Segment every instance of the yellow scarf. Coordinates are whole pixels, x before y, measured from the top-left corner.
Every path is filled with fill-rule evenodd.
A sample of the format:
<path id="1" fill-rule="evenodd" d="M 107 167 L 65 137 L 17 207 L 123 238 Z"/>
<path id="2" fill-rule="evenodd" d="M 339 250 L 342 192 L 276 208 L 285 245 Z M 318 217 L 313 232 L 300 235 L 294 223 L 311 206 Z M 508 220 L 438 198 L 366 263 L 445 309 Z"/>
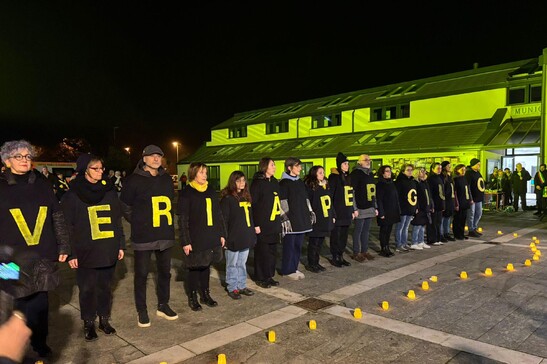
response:
<path id="1" fill-rule="evenodd" d="M 190 182 L 189 185 L 195 189 L 200 192 L 204 192 L 206 191 L 208 186 L 208 182 L 206 180 L 205 184 L 199 184 L 194 180 Z"/>

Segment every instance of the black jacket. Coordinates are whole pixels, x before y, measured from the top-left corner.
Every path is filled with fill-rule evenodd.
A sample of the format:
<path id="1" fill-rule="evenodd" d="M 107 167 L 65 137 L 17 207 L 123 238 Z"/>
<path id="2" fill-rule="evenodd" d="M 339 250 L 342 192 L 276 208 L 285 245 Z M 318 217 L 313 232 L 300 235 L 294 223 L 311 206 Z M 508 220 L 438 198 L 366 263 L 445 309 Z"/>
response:
<path id="1" fill-rule="evenodd" d="M 316 222 L 313 226 L 313 231 L 309 233 L 309 237 L 324 237 L 328 235 L 334 227 L 333 219 L 335 215 L 334 207 L 332 205 L 332 198 L 329 189 L 324 186 L 317 186 L 315 190 L 308 187 L 307 186 L 308 198 L 311 203 L 312 208 L 316 216 Z"/>
<path id="2" fill-rule="evenodd" d="M 520 173 L 516 171 L 513 172 L 511 179 L 513 191 L 518 192 L 525 193 L 527 188 L 527 182 L 531 180 L 531 178 L 530 174 L 527 170 L 523 168 Z"/>
<path id="3" fill-rule="evenodd" d="M 0 244 L 9 246 L 14 249 L 13 260 L 20 268 L 20 279 L 16 282 L 11 281 L 6 286 L 6 290 L 17 299 L 41 291 L 55 290 L 59 282 L 59 275 L 57 265 L 59 255 L 70 253 L 68 234 L 64 217 L 49 181 L 38 171 L 33 170 L 23 175 L 13 175 L 9 169 L 0 176 Z"/>
<path id="4" fill-rule="evenodd" d="M 256 244 L 256 235 L 253 220 L 251 203 L 243 198 L 238 198 L 232 195 L 227 195 L 221 199 L 220 204 L 224 221 L 226 226 L 226 248 L 232 251 L 236 251 L 251 248 Z"/>
<path id="5" fill-rule="evenodd" d="M 472 200 L 469 186 L 467 180 L 464 176 L 455 176 L 454 181 L 455 193 L 459 210 L 460 211 L 466 210 L 470 208 Z"/>
<path id="6" fill-rule="evenodd" d="M 114 265 L 117 261 L 119 250 L 125 248 L 125 240 L 121 223 L 122 214 L 119 200 L 116 192 L 111 184 L 104 180 L 100 181 L 95 184 L 88 182 L 83 175 L 78 175 L 76 179 L 71 182 L 71 189 L 62 197 L 61 206 L 66 218 L 72 248 L 71 259 L 78 258 L 78 267 L 93 268 L 108 267 Z"/>
<path id="7" fill-rule="evenodd" d="M 404 173 L 400 173 L 397 177 L 395 181 L 395 185 L 397 189 L 399 201 L 399 205 L 401 210 L 401 215 L 413 216 L 416 212 L 417 206 L 417 181 L 412 177 L 407 177 Z"/>
<path id="8" fill-rule="evenodd" d="M 475 202 L 483 202 L 484 200 L 485 182 L 480 172 L 474 170 L 468 167 L 465 174 L 465 178 L 466 178 L 470 189 L 472 200 Z"/>
<path id="9" fill-rule="evenodd" d="M 175 237 L 172 204 L 174 197 L 174 189 L 171 177 L 161 166 L 158 175 L 154 176 L 143 169 L 144 164 L 141 159 L 132 174 L 127 177 L 120 195 L 124 216 L 131 224 L 131 238 L 134 243 L 135 250 L 146 250 L 165 249 L 174 245 Z"/>
<path id="10" fill-rule="evenodd" d="M 280 189 L 280 196 L 282 208 L 285 200 L 288 206 L 288 211 L 287 215 L 290 221 L 292 228 L 292 232 L 288 232 L 294 234 L 310 232 L 312 228 L 310 210 L 308 206 L 308 200 L 305 183 L 299 178 L 293 179 L 283 172 L 283 177 L 279 183 Z"/>
<path id="11" fill-rule="evenodd" d="M 378 206 L 378 212 L 377 221 L 379 225 L 388 225 L 396 223 L 400 221 L 401 211 L 399 205 L 399 198 L 396 186 L 392 179 L 387 180 L 382 177 L 380 177 L 376 186 L 376 199 Z"/>
<path id="12" fill-rule="evenodd" d="M 427 181 L 431 192 L 431 196 L 434 204 L 434 210 L 439 212 L 445 210 L 445 198 L 444 183 L 440 175 L 434 174 L 436 173 L 431 173 L 428 177 Z"/>
<path id="13" fill-rule="evenodd" d="M 366 172 L 363 168 L 358 167 L 352 171 L 350 175 L 351 183 L 353 187 L 355 195 L 355 199 L 356 205 L 358 209 L 363 209 L 376 208 L 376 181 L 370 171 Z"/>
<path id="14" fill-rule="evenodd" d="M 454 184 L 452 176 L 445 174 L 441 174 L 441 178 L 443 182 L 444 186 L 445 208 L 443 212 L 443 217 L 449 217 L 453 215 L 455 207 L 455 195 Z"/>
<path id="15" fill-rule="evenodd" d="M 434 207 L 433 201 L 431 197 L 431 191 L 428 184 L 427 180 L 423 181 L 418 181 L 417 185 L 418 205 L 418 211 L 415 216 L 415 217 L 411 222 L 412 225 L 425 225 L 431 222 L 431 212 Z"/>
<path id="16" fill-rule="evenodd" d="M 536 194 L 543 195 L 545 190 L 547 186 L 547 170 L 543 171 L 543 172 L 538 170 L 534 178 L 534 189 Z"/>
<path id="17" fill-rule="evenodd" d="M 275 177 L 266 178 L 264 172 L 257 172 L 254 176 L 250 188 L 252 203 L 253 218 L 255 226 L 260 227 L 261 234 L 268 235 L 281 233 L 281 222 L 280 215 L 281 211 L 279 193 L 279 183 Z"/>
<path id="18" fill-rule="evenodd" d="M 328 183 L 333 202 L 333 205 L 336 217 L 335 226 L 349 226 L 352 221 L 352 216 L 354 209 L 354 201 L 353 188 L 350 182 L 350 178 L 348 174 L 342 174 L 335 168 L 333 168 L 328 178 Z"/>

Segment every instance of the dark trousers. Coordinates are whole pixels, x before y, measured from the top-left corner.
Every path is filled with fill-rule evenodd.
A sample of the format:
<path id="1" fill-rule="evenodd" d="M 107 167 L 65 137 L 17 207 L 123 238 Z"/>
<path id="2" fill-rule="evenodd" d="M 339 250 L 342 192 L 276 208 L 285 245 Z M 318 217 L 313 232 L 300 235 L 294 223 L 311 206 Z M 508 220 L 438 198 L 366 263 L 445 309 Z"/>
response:
<path id="1" fill-rule="evenodd" d="M 315 266 L 319 264 L 319 260 L 320 252 L 322 246 L 325 239 L 325 237 L 309 237 L 308 240 L 309 240 L 308 245 L 308 265 L 311 266 Z"/>
<path id="2" fill-rule="evenodd" d="M 87 268 L 79 267 L 76 271 L 77 282 L 79 289 L 79 300 L 82 320 L 95 320 L 96 316 L 103 317 L 110 317 L 112 300 L 112 284 L 115 268 L 115 264 L 114 266 L 99 268 Z"/>
<path id="3" fill-rule="evenodd" d="M 509 190 L 503 190 L 502 204 L 503 208 L 504 208 L 512 204 L 512 192 Z"/>
<path id="4" fill-rule="evenodd" d="M 388 247 L 389 245 L 389 241 L 393 226 L 393 224 L 382 224 L 380 225 L 379 234 L 379 238 L 381 247 Z"/>
<path id="5" fill-rule="evenodd" d="M 459 211 L 455 211 L 453 221 L 453 230 L 454 238 L 461 240 L 464 239 L 465 224 L 466 222 L 468 208 L 463 210 L 461 208 Z"/>
<path id="6" fill-rule="evenodd" d="M 279 234 L 271 234 L 267 235 L 261 234 L 257 234 L 257 242 L 254 248 L 254 281 L 266 281 L 275 276 L 275 272 L 277 256 L 277 247 L 279 243 Z"/>
<path id="7" fill-rule="evenodd" d="M 169 302 L 170 296 L 170 281 L 171 275 L 170 271 L 171 267 L 171 248 L 162 251 L 156 250 L 139 251 L 135 250 L 134 263 L 135 267 L 134 286 L 134 290 L 135 302 L 137 311 L 147 310 L 146 299 L 146 286 L 150 262 L 152 253 L 155 253 L 157 272 L 156 292 L 158 301 L 158 304 L 164 304 Z"/>
<path id="8" fill-rule="evenodd" d="M 281 271 L 282 275 L 287 275 L 293 273 L 295 273 L 298 268 L 299 260 L 300 260 L 301 250 L 304 239 L 305 233 L 297 233 L 295 234 L 288 234 L 284 236 L 283 241 L 282 266 Z"/>
<path id="9" fill-rule="evenodd" d="M 337 257 L 342 256 L 346 248 L 348 238 L 348 234 L 349 226 L 335 226 L 331 232 L 330 239 L 330 250 L 333 258 Z"/>
<path id="10" fill-rule="evenodd" d="M 441 240 L 441 229 L 442 215 L 442 211 L 436 211 L 432 213 L 431 214 L 432 223 L 427 225 L 427 240 L 429 244 L 432 244 L 436 242 L 440 242 Z"/>
<path id="11" fill-rule="evenodd" d="M 513 191 L 513 206 L 515 211 L 518 211 L 518 206 L 519 198 L 520 198 L 523 211 L 527 210 L 526 209 L 526 191 Z"/>
<path id="12" fill-rule="evenodd" d="M 188 290 L 189 294 L 195 291 L 203 292 L 209 289 L 210 266 L 205 267 L 195 268 L 189 269 L 188 278 Z"/>
<path id="13" fill-rule="evenodd" d="M 48 334 L 48 308 L 49 310 L 48 294 L 47 290 L 42 292 L 38 292 L 26 297 L 16 299 L 14 303 L 14 308 L 22 312 L 26 316 L 27 322 L 27 326 L 32 330 L 31 345 L 36 352 L 46 348 L 46 341 Z"/>

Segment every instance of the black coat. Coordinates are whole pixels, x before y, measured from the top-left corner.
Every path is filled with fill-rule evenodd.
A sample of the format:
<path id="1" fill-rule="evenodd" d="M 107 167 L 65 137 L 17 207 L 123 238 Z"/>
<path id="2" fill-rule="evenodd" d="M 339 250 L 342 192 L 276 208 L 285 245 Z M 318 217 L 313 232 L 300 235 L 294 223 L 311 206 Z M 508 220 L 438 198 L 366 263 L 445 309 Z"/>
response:
<path id="1" fill-rule="evenodd" d="M 260 227 L 261 233 L 266 235 L 275 234 L 281 234 L 280 204 L 279 191 L 279 183 L 275 177 L 266 178 L 264 172 L 257 172 L 254 176 L 250 188 L 252 203 L 253 218 L 255 226 Z"/>
<path id="2" fill-rule="evenodd" d="M 431 222 L 431 212 L 434 206 L 433 201 L 431 197 L 431 191 L 428 184 L 427 180 L 422 181 L 418 181 L 417 187 L 418 197 L 418 211 L 415 216 L 411 223 L 413 225 L 425 225 Z"/>
<path id="3" fill-rule="evenodd" d="M 395 184 L 391 179 L 387 180 L 381 177 L 379 177 L 376 189 L 376 199 L 378 207 L 378 215 L 377 220 L 379 225 L 388 225 L 396 223 L 400 221 L 401 209 L 400 211 L 398 193 Z"/>
<path id="4" fill-rule="evenodd" d="M 465 173 L 465 177 L 467 180 L 470 189 L 472 200 L 475 202 L 483 202 L 484 200 L 485 182 L 480 172 L 474 170 L 468 167 Z"/>
<path id="5" fill-rule="evenodd" d="M 350 175 L 351 183 L 354 189 L 355 199 L 356 205 L 358 209 L 363 209 L 376 208 L 376 181 L 369 169 L 368 173 L 362 168 L 358 167 L 352 171 Z"/>
<path id="6" fill-rule="evenodd" d="M 537 171 L 535 176 L 534 179 L 534 189 L 536 194 L 543 196 L 545 190 L 547 186 L 547 170 L 545 171 Z"/>
<path id="7" fill-rule="evenodd" d="M 443 213 L 443 217 L 449 217 L 454 214 L 455 204 L 455 195 L 454 184 L 452 176 L 445 174 L 441 174 L 441 178 L 443 182 L 444 186 L 445 207 Z"/>
<path id="8" fill-rule="evenodd" d="M 455 193 L 457 200 L 457 204 L 460 211 L 466 210 L 470 208 L 472 199 L 469 186 L 467 180 L 464 176 L 455 176 L 454 179 Z"/>
<path id="9" fill-rule="evenodd" d="M 310 212 L 307 201 L 307 194 L 306 187 L 303 181 L 299 178 L 295 180 L 288 178 L 284 178 L 279 182 L 280 190 L 280 197 L 282 201 L 287 199 L 289 210 L 287 214 L 292 227 L 292 233 L 303 233 L 312 231 Z"/>
<path id="10" fill-rule="evenodd" d="M 354 201 L 353 188 L 350 183 L 350 178 L 348 174 L 342 175 L 337 169 L 333 168 L 328 178 L 328 183 L 331 194 L 333 200 L 333 204 L 336 217 L 335 226 L 349 226 L 352 221 L 352 216 L 354 209 Z"/>
<path id="11" fill-rule="evenodd" d="M 224 221 L 226 225 L 226 248 L 232 251 L 238 251 L 251 248 L 256 244 L 256 235 L 253 220 L 251 203 L 243 198 L 238 198 L 232 195 L 226 195 L 221 199 L 220 204 Z"/>
<path id="12" fill-rule="evenodd" d="M 515 192 L 525 193 L 527 188 L 527 182 L 531 180 L 531 176 L 527 170 L 523 168 L 520 173 L 520 174 L 516 171 L 514 171 L 511 177 L 511 181 L 513 190 Z"/>
<path id="13" fill-rule="evenodd" d="M 436 173 L 431 173 L 427 179 L 431 194 L 434 206 L 434 210 L 439 212 L 445 210 L 445 198 L 444 183 L 440 175 L 434 174 Z"/>
<path id="14" fill-rule="evenodd" d="M 397 177 L 395 181 L 395 185 L 397 189 L 399 200 L 399 204 L 401 211 L 401 215 L 411 216 L 415 215 L 417 207 L 417 181 L 412 177 L 407 177 L 404 173 L 400 173 Z"/>
<path id="15" fill-rule="evenodd" d="M 311 202 L 312 208 L 316 216 L 316 222 L 313 226 L 313 230 L 309 234 L 310 237 L 324 237 L 330 234 L 330 233 L 334 227 L 333 219 L 335 216 L 335 212 L 332 203 L 331 195 L 329 189 L 325 188 L 322 186 L 317 186 L 315 190 L 307 187 L 308 194 L 308 198 Z"/>

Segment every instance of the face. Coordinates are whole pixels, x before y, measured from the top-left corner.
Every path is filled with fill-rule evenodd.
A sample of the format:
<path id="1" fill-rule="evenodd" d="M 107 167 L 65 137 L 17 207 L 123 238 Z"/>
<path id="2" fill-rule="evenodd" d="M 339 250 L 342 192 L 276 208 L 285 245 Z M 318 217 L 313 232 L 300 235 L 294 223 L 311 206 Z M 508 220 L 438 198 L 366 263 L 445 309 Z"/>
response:
<path id="1" fill-rule="evenodd" d="M 440 165 L 436 165 L 433 170 L 434 173 L 436 174 L 440 174 L 442 170 L 442 166 Z"/>
<path id="2" fill-rule="evenodd" d="M 522 170 L 522 166 L 520 163 L 516 165 L 516 170 L 520 172 Z"/>
<path id="3" fill-rule="evenodd" d="M 476 171 L 480 170 L 480 166 L 481 166 L 480 162 L 476 164 L 477 165 L 472 166 L 472 168 L 475 172 Z"/>
<path id="4" fill-rule="evenodd" d="M 101 161 L 93 161 L 88 167 L 85 173 L 85 176 L 88 181 L 92 183 L 96 183 L 102 179 L 102 177 L 104 170 L 103 166 Z"/>
<path id="5" fill-rule="evenodd" d="M 48 169 L 44 167 L 42 169 L 42 173 L 44 174 L 48 174 Z"/>
<path id="6" fill-rule="evenodd" d="M 391 178 L 391 170 L 390 168 L 386 168 L 383 173 L 383 175 L 382 173 L 383 178 L 387 179 Z"/>
<path id="7" fill-rule="evenodd" d="M 425 180 L 426 178 L 426 172 L 425 168 L 421 168 L 419 171 L 418 178 L 421 180 Z"/>
<path id="8" fill-rule="evenodd" d="M 30 171 L 32 167 L 32 157 L 29 152 L 27 148 L 21 148 L 23 149 L 18 149 L 5 161 L 7 166 L 13 174 L 17 174 L 19 175 L 24 174 Z"/>
<path id="9" fill-rule="evenodd" d="M 246 184 L 246 180 L 245 177 L 241 177 L 236 180 L 236 184 L 237 192 L 240 192 L 244 190 Z"/>
<path id="10" fill-rule="evenodd" d="M 497 173 L 497 176 L 501 178 L 503 175 L 503 171 L 499 170 Z"/>
<path id="11" fill-rule="evenodd" d="M 197 183 L 202 185 L 206 183 L 207 181 L 207 168 L 205 167 L 203 167 L 199 169 L 196 175 L 195 180 Z"/>
<path id="12" fill-rule="evenodd" d="M 343 172 L 348 172 L 349 170 L 349 162 L 346 161 L 341 164 L 341 168 Z"/>
<path id="13" fill-rule="evenodd" d="M 509 174 L 511 173 L 509 169 L 506 169 L 505 172 L 507 175 L 511 175 Z"/>
<path id="14" fill-rule="evenodd" d="M 452 168 L 450 163 L 445 166 L 445 171 L 448 173 L 452 172 L 452 171 L 451 167 Z"/>
<path id="15" fill-rule="evenodd" d="M 369 156 L 367 155 L 362 155 L 359 157 L 358 164 L 360 165 L 364 168 L 370 168 L 371 162 L 371 160 Z"/>
<path id="16" fill-rule="evenodd" d="M 291 175 L 295 176 L 299 176 L 300 173 L 302 169 L 302 166 L 299 164 L 297 164 L 291 167 L 288 167 L 288 169 Z"/>
<path id="17" fill-rule="evenodd" d="M 324 181 L 325 177 L 324 169 L 323 168 L 319 168 L 317 171 L 317 179 L 320 181 Z"/>
<path id="18" fill-rule="evenodd" d="M 159 154 L 151 154 L 153 155 L 145 156 L 144 155 L 143 160 L 146 166 L 151 167 L 149 168 L 157 169 L 161 166 L 162 160 L 162 156 Z"/>
<path id="19" fill-rule="evenodd" d="M 404 171 L 405 176 L 410 177 L 412 177 L 413 169 L 411 166 L 407 166 Z"/>
<path id="20" fill-rule="evenodd" d="M 545 171 L 545 166 L 543 165 L 540 166 L 540 171 Z"/>
<path id="21" fill-rule="evenodd" d="M 267 168 L 266 173 L 267 176 L 270 177 L 274 175 L 276 170 L 276 166 L 274 161 L 272 160 L 270 160 L 270 161 Z"/>

